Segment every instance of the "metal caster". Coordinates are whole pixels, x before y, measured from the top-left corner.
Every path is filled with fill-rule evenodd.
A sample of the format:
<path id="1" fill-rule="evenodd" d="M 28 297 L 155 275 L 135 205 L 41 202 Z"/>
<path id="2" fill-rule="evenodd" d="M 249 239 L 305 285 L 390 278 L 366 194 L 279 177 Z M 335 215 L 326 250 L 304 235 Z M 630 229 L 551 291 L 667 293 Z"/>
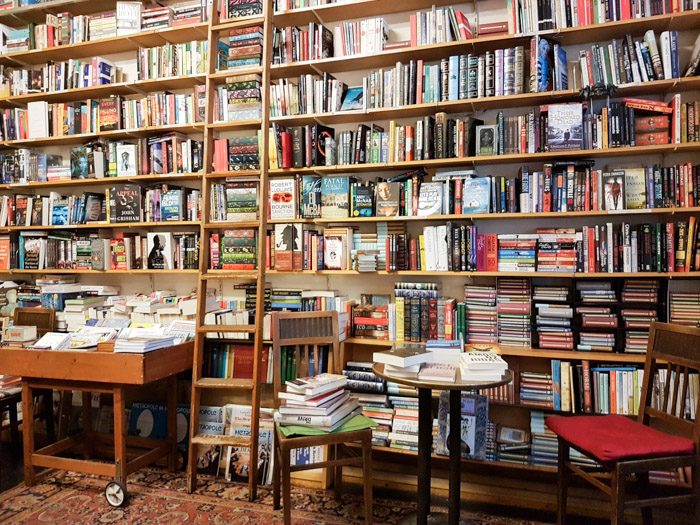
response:
<path id="1" fill-rule="evenodd" d="M 111 507 L 118 508 L 125 505 L 127 498 L 127 491 L 125 486 L 119 481 L 113 480 L 106 485 L 104 493 L 106 500 Z"/>

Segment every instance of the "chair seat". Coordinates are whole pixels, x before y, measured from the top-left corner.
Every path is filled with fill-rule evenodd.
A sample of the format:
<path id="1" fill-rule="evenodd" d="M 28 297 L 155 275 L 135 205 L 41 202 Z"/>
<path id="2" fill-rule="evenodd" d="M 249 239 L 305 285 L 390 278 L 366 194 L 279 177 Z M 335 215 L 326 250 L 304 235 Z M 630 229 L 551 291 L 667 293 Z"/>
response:
<path id="1" fill-rule="evenodd" d="M 613 463 L 626 460 L 695 454 L 695 446 L 692 440 L 664 433 L 620 415 L 596 416 L 550 417 L 546 419 L 547 427 L 574 447 L 587 453 L 601 463 Z"/>

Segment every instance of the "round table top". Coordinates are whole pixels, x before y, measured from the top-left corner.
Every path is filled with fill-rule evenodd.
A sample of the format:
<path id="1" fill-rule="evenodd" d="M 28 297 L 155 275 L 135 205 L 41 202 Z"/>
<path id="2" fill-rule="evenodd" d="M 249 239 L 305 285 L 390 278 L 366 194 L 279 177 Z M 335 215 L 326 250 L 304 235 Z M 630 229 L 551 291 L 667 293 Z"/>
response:
<path id="1" fill-rule="evenodd" d="M 462 381 L 459 367 L 456 367 L 456 375 L 455 382 L 445 382 L 425 381 L 415 378 L 396 377 L 384 372 L 384 364 L 380 363 L 375 363 L 373 367 L 373 372 L 384 380 L 400 384 L 417 388 L 440 390 L 472 390 L 485 389 L 499 386 L 510 383 L 513 379 L 513 375 L 510 370 L 506 370 L 501 380 L 497 381 L 480 382 L 476 381 Z"/>

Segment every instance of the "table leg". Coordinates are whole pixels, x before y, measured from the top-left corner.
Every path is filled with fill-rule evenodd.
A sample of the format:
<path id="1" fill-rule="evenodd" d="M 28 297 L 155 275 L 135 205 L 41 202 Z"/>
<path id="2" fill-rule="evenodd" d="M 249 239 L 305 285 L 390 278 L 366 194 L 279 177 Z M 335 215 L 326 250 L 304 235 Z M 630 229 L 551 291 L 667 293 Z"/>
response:
<path id="1" fill-rule="evenodd" d="M 53 405 L 53 392 L 51 389 L 43 390 L 42 396 L 43 402 L 43 409 L 45 420 L 47 439 L 52 443 L 56 441 L 56 436 Z"/>
<path id="2" fill-rule="evenodd" d="M 457 390 L 451 390 L 449 394 L 449 407 L 450 423 L 448 444 L 449 452 L 449 486 L 448 509 L 448 521 L 449 525 L 455 525 L 459 524 L 460 506 L 461 478 L 460 469 L 461 471 L 461 392 Z"/>
<path id="3" fill-rule="evenodd" d="M 19 424 L 18 419 L 17 402 L 10 402 L 8 407 L 10 427 L 11 441 L 12 447 L 19 447 L 19 440 L 20 442 L 18 426 Z M 2 413 L 2 410 L 0 410 L 0 418 Z"/>
<path id="4" fill-rule="evenodd" d="M 92 417 L 92 405 L 91 407 L 92 396 L 90 392 L 82 392 L 82 405 L 81 409 L 82 413 L 82 421 L 83 431 L 85 438 L 84 442 L 85 444 L 85 453 L 88 458 L 93 456 L 94 452 L 94 442 L 93 435 L 94 433 Z"/>
<path id="5" fill-rule="evenodd" d="M 428 516 L 430 512 L 431 480 L 432 427 L 432 398 L 431 389 L 427 388 L 419 388 L 418 392 L 419 396 L 419 406 L 418 467 L 417 500 L 417 525 L 426 525 L 428 522 Z"/>
<path id="6" fill-rule="evenodd" d="M 124 387 L 115 387 L 113 391 L 114 417 L 114 441 L 115 451 L 116 479 L 126 486 L 127 470 L 126 472 L 127 456 L 127 449 L 126 442 L 127 430 L 125 408 Z"/>
<path id="7" fill-rule="evenodd" d="M 23 444 L 24 466 L 24 481 L 27 486 L 32 486 L 35 482 L 35 470 L 32 461 L 32 456 L 34 452 L 34 420 L 33 389 L 26 381 L 22 383 L 22 399 L 23 421 Z"/>
<path id="8" fill-rule="evenodd" d="M 170 452 L 168 456 L 168 468 L 170 472 L 175 472 L 177 468 L 177 383 L 176 376 L 173 375 L 167 379 L 167 413 L 168 439 L 170 446 Z"/>

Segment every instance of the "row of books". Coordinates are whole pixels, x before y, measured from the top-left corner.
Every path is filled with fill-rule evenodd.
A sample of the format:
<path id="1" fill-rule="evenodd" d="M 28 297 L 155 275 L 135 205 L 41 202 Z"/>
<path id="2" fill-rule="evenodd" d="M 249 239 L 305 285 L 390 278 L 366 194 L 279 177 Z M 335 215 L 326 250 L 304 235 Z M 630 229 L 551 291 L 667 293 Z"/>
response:
<path id="1" fill-rule="evenodd" d="M 588 48 L 579 51 L 579 63 L 583 85 L 588 86 L 597 84 L 618 85 L 676 78 L 680 77 L 682 72 L 679 60 L 678 31 L 665 31 L 660 34 L 658 42 L 654 30 L 648 30 L 642 40 L 635 40 L 629 33 L 622 40 L 614 39 L 608 44 L 595 44 Z"/>
<path id="2" fill-rule="evenodd" d="M 687 326 L 700 327 L 700 293 L 694 292 L 669 292 L 669 322 Z"/>
<path id="3" fill-rule="evenodd" d="M 232 181 L 223 183 L 213 183 L 210 187 L 210 221 L 215 222 L 253 221 L 257 220 L 258 202 L 258 183 L 254 181 Z"/>
<path id="4" fill-rule="evenodd" d="M 262 2 L 261 0 L 220 0 L 218 4 L 219 16 L 220 20 L 228 20 L 248 16 L 261 15 L 263 11 Z"/>
<path id="5" fill-rule="evenodd" d="M 181 43 L 169 43 L 155 47 L 142 47 L 138 49 L 136 57 L 137 79 L 146 80 L 157 78 L 182 77 L 182 76 L 199 75 L 207 73 L 208 55 L 208 41 L 193 41 Z"/>
<path id="6" fill-rule="evenodd" d="M 209 269 L 235 270 L 254 270 L 257 266 L 257 231 L 253 229 L 243 229 L 225 230 L 222 232 L 211 232 L 209 242 L 210 247 L 209 260 Z"/>
<path id="7" fill-rule="evenodd" d="M 352 176 L 306 176 L 272 178 L 269 188 L 269 218 L 273 220 L 304 218 L 338 219 L 360 217 L 428 216 L 445 214 L 532 213 L 582 211 L 612 211 L 695 207 L 700 189 L 698 167 L 687 164 L 668 167 L 650 166 L 620 169 L 604 172 L 591 168 L 590 163 L 558 163 L 544 165 L 544 171 L 529 172 L 529 168 L 521 167 L 519 179 L 500 176 L 475 177 L 475 170 L 440 170 L 431 182 L 423 182 L 425 173 L 421 171 L 411 172 L 386 180 L 357 182 Z"/>
<path id="8" fill-rule="evenodd" d="M 254 355 L 254 346 L 250 344 L 217 342 L 212 341 L 205 344 L 202 374 L 203 377 L 217 378 L 252 379 Z M 259 378 L 262 383 L 272 383 L 272 347 L 268 346 L 262 350 L 262 358 L 259 370 Z"/>
<path id="9" fill-rule="evenodd" d="M 283 64 L 302 61 L 317 60 L 334 56 L 334 35 L 329 29 L 321 24 L 310 22 L 306 28 L 295 27 L 273 28 L 273 37 L 272 64 Z"/>
<path id="10" fill-rule="evenodd" d="M 8 53 L 50 48 L 89 41 L 133 34 L 143 31 L 196 23 L 207 20 L 206 6 L 203 6 L 200 0 L 194 0 L 189 2 L 183 2 L 168 6 L 159 6 L 143 10 L 142 2 L 116 2 L 116 10 L 89 15 L 74 15 L 68 11 L 55 14 L 47 13 L 44 25 L 31 23 L 24 27 L 4 29 L 7 43 L 1 52 Z"/>
<path id="11" fill-rule="evenodd" d="M 560 0 L 544 3 L 527 0 L 521 3 L 508 3 L 508 33 L 513 34 L 529 33 L 558 28 L 578 27 L 609 22 L 642 18 L 674 12 L 680 12 L 695 9 L 694 5 L 688 1 L 679 2 L 670 6 L 662 2 L 640 3 L 629 0 L 621 0 L 610 8 L 600 0 L 581 0 L 571 3 Z"/>
<path id="12" fill-rule="evenodd" d="M 162 92 L 154 93 L 140 99 L 123 99 L 118 96 L 107 99 L 70 103 L 58 103 L 50 104 L 44 101 L 29 102 L 26 109 L 17 108 L 2 110 L 1 131 L 3 140 L 22 140 L 36 138 L 54 137 L 157 126 L 186 124 L 198 121 L 194 94 L 175 94 Z"/>
<path id="13" fill-rule="evenodd" d="M 226 84 L 216 87 L 213 116 L 215 121 L 220 122 L 241 120 L 258 119 L 262 118 L 261 91 L 261 75 L 254 74 L 228 78 Z"/>
<path id="14" fill-rule="evenodd" d="M 199 233 L 153 232 L 144 236 L 116 231 L 113 238 L 101 238 L 97 234 L 79 235 L 73 232 L 56 231 L 52 232 L 32 230 L 21 232 L 16 240 L 6 237 L 2 238 L 3 250 L 6 256 L 0 258 L 0 265 L 5 269 L 27 269 L 32 270 L 75 269 L 111 270 L 126 271 L 136 269 L 170 270 L 177 269 L 197 269 L 199 253 Z"/>
<path id="15" fill-rule="evenodd" d="M 46 64 L 37 69 L 23 68 L 10 68 L 6 66 L 0 66 L 0 91 L 5 97 L 14 96 L 19 96 L 32 93 L 51 92 L 117 83 L 126 81 L 126 74 L 122 67 L 117 66 L 112 62 L 100 56 L 86 59 L 74 59 Z"/>
<path id="16" fill-rule="evenodd" d="M 261 65 L 263 44 L 263 26 L 251 26 L 249 27 L 239 28 L 233 29 L 228 32 L 228 36 L 221 36 L 217 44 L 218 70 L 239 69 L 253 68 Z"/>

